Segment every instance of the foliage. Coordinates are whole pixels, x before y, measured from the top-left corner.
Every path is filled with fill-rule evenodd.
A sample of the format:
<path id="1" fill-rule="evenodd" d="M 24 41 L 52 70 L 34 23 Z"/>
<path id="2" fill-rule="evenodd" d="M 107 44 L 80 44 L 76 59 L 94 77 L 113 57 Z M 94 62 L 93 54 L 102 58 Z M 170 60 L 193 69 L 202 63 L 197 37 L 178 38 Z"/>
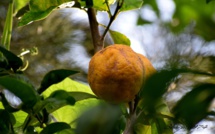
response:
<path id="1" fill-rule="evenodd" d="M 188 0 L 190 1 L 184 0 L 174 0 L 175 7 L 176 7 L 173 15 L 173 19 L 170 21 L 164 23 L 175 33 L 178 33 L 184 30 L 188 25 L 193 24 L 195 25 L 193 32 L 194 33 L 201 36 L 202 37 L 206 40 L 211 41 L 209 40 L 214 40 L 215 36 L 213 30 L 211 29 L 214 29 L 215 23 L 213 19 L 214 10 L 214 6 L 215 2 L 211 0 Z M 160 11 L 157 3 L 156 0 L 146 0 L 144 5 L 150 5 L 156 14 L 159 19 L 155 21 L 159 22 L 161 18 L 161 11 Z M 140 17 L 139 24 L 143 24 L 147 22 L 149 23 L 153 23 L 154 22 L 149 22 L 145 19 Z"/>
<path id="2" fill-rule="evenodd" d="M 203 82 L 195 84 L 189 92 L 179 100 L 171 111 L 162 96 L 169 91 L 169 85 L 177 82 L 181 75 L 193 74 L 195 75 L 214 78 L 214 74 L 209 72 L 203 72 L 194 70 L 174 68 L 159 70 L 145 82 L 139 93 L 133 102 L 126 104 L 113 105 L 101 100 L 95 96 L 87 85 L 73 80 L 67 77 L 81 72 L 75 70 L 63 69 L 52 70 L 45 75 L 42 80 L 39 88 L 36 88 L 28 78 L 24 74 L 23 60 L 18 56 L 10 51 L 10 45 L 13 17 L 13 13 L 16 14 L 24 8 L 29 6 L 29 11 L 25 12 L 19 22 L 19 26 L 23 26 L 29 24 L 34 21 L 38 21 L 47 17 L 52 11 L 65 6 L 65 4 L 70 4 L 72 8 L 77 8 L 87 11 L 88 8 L 93 8 L 99 11 L 104 11 L 108 13 L 110 17 L 110 25 L 118 13 L 142 7 L 143 1 L 141 0 L 81 0 L 22 0 L 11 0 L 10 2 L 2 1 L 9 5 L 8 11 L 0 46 L 0 94 L 1 98 L 0 109 L 0 127 L 1 133 L 39 133 L 43 134 L 50 133 L 69 133 L 74 134 L 91 133 L 106 134 L 104 133 L 122 134 L 120 133 L 128 134 L 133 133 L 140 134 L 144 133 L 148 134 L 173 133 L 173 125 L 179 123 L 184 125 L 189 129 L 194 128 L 196 124 L 205 118 L 215 114 L 208 110 L 215 95 L 215 87 L 214 82 Z M 178 32 L 184 29 L 192 20 L 196 21 L 194 32 L 208 40 L 213 40 L 215 36 L 212 30 L 215 25 L 212 16 L 214 12 L 214 0 L 189 1 L 181 0 L 175 0 L 176 8 L 173 19 L 181 22 L 176 25 L 171 22 L 168 23 L 172 30 Z M 124 35 L 116 31 L 109 30 L 109 26 L 105 26 L 106 30 L 109 31 L 114 42 L 130 45 L 130 40 Z M 160 12 L 157 4 L 155 0 L 146 0 L 144 4 L 149 4 L 159 17 Z M 115 15 L 111 13 L 110 6 L 121 5 L 116 8 Z"/>

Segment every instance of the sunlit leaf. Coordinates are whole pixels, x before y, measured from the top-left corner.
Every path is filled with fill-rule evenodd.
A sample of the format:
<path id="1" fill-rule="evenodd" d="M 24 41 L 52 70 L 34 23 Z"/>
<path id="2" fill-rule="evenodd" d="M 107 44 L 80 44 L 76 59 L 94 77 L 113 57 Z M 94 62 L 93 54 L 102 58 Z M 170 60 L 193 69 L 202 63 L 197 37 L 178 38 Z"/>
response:
<path id="1" fill-rule="evenodd" d="M 208 113 L 208 109 L 211 103 L 215 96 L 215 85 L 213 84 L 204 84 L 196 87 L 190 92 L 185 95 L 176 105 L 173 110 L 174 115 L 175 113 L 176 118 L 187 126 L 188 128 L 189 129 L 193 128 L 197 123 L 206 117 Z"/>
<path id="2" fill-rule="evenodd" d="M 143 4 L 143 0 L 124 0 L 124 2 L 121 8 L 120 7 L 120 11 L 126 11 L 136 9 L 141 8 L 142 4 Z"/>
<path id="3" fill-rule="evenodd" d="M 51 134 L 59 132 L 65 129 L 70 129 L 71 128 L 70 125 L 66 124 L 68 123 L 60 122 L 55 122 L 57 123 L 52 123 L 46 126 L 40 133 L 41 134 Z"/>
<path id="4" fill-rule="evenodd" d="M 59 70 L 53 70 L 46 74 L 43 79 L 41 83 L 41 85 L 39 89 L 38 90 L 39 93 L 41 93 L 49 87 L 50 85 L 55 84 L 62 81 L 64 79 L 69 76 L 80 72 L 72 70 L 61 69 L 57 69 Z"/>
<path id="5" fill-rule="evenodd" d="M 96 10 L 103 11 L 107 11 L 108 9 L 107 5 L 108 6 L 109 6 L 115 2 L 115 0 L 79 0 L 79 2 L 80 2 L 82 7 L 92 7 L 96 9 Z"/>
<path id="6" fill-rule="evenodd" d="M 20 68 L 23 64 L 22 60 L 14 54 L 11 52 L 7 50 L 3 47 L 0 45 L 0 52 L 2 52 L 5 57 L 6 57 L 7 61 L 8 62 L 10 67 L 15 71 Z"/>
<path id="7" fill-rule="evenodd" d="M 122 44 L 130 46 L 130 42 L 129 38 L 126 37 L 126 36 L 119 32 L 115 31 L 109 30 L 109 32 L 115 44 Z"/>
<path id="8" fill-rule="evenodd" d="M 14 127 L 18 127 L 22 126 L 27 116 L 27 113 L 20 110 L 18 111 L 13 113 L 13 114 L 16 119 L 16 125 L 15 123 Z"/>
<path id="9" fill-rule="evenodd" d="M 70 123 L 77 119 L 84 111 L 91 107 L 98 105 L 101 100 L 100 100 L 93 98 L 89 98 L 79 101 L 77 101 L 74 106 L 67 105 L 53 112 L 52 114 L 56 120 L 61 121 L 68 123 Z M 88 85 L 78 82 L 72 80 L 68 78 L 66 78 L 61 82 L 57 84 L 55 84 L 51 86 L 41 94 L 45 97 L 43 98 L 47 98 L 51 95 L 50 94 L 60 89 L 62 89 L 68 92 L 81 92 L 89 94 L 94 95 Z M 71 126 L 75 127 L 75 124 L 71 124 Z M 74 98 L 76 98 L 75 96 Z M 79 98 L 78 96 L 77 98 Z"/>
<path id="10" fill-rule="evenodd" d="M 88 85 L 86 85 L 86 84 L 75 81 L 69 78 L 67 78 L 57 84 L 55 84 L 51 86 L 41 94 L 46 98 L 47 98 L 54 92 L 60 89 L 62 89 L 68 92 L 82 92 L 87 93 L 93 95 L 94 95 L 94 94 Z"/>

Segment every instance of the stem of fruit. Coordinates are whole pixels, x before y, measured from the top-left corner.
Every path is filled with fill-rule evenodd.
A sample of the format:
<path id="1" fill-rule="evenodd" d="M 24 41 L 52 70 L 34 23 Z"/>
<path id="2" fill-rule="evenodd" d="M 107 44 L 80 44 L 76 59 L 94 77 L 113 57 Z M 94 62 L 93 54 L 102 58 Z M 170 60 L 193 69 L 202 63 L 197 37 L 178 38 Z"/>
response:
<path id="1" fill-rule="evenodd" d="M 134 134 L 134 125 L 137 118 L 136 114 L 134 113 L 130 114 L 130 115 L 127 119 L 126 123 L 126 127 L 123 133 L 124 134 Z"/>
<path id="2" fill-rule="evenodd" d="M 103 40 L 101 40 L 101 37 L 99 33 L 98 24 L 96 17 L 96 13 L 94 8 L 88 8 L 87 12 L 90 25 L 91 34 L 93 42 L 94 50 L 94 52 L 96 52 L 102 49 L 103 49 L 104 45 L 103 44 Z"/>

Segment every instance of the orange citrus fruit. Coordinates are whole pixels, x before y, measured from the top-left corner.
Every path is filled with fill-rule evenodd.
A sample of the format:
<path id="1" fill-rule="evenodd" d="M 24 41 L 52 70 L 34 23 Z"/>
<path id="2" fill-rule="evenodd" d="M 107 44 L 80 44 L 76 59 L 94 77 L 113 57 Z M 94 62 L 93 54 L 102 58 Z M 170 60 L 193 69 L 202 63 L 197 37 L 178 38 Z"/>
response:
<path id="1" fill-rule="evenodd" d="M 143 56 L 133 51 L 130 47 L 125 45 L 116 44 L 107 47 L 97 52 L 92 58 L 89 64 L 88 77 L 88 81 L 91 88 L 94 93 L 100 98 L 110 102 L 115 103 L 128 102 L 134 100 L 135 96 L 139 91 L 144 81 L 145 77 L 151 74 L 151 69 L 154 70 L 154 69 L 149 60 Z M 146 64 L 149 67 L 145 67 Z"/>

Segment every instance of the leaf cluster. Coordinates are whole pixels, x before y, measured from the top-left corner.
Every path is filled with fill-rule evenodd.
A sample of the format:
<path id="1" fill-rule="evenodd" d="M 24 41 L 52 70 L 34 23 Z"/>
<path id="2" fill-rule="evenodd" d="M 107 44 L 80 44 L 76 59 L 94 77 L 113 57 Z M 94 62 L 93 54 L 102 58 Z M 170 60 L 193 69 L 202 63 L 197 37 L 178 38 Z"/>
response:
<path id="1" fill-rule="evenodd" d="M 133 134 L 131 133 L 139 134 L 144 133 L 148 134 L 173 133 L 174 124 L 180 123 L 191 129 L 199 122 L 208 116 L 214 115 L 214 113 L 209 111 L 209 107 L 215 95 L 215 87 L 214 83 L 202 83 L 194 86 L 192 90 L 183 96 L 173 109 L 170 109 L 163 98 L 163 95 L 168 92 L 169 84 L 175 82 L 176 78 L 182 74 L 192 74 L 210 76 L 214 76 L 212 74 L 186 69 L 181 69 L 173 68 L 166 70 L 160 70 L 149 78 L 144 84 L 134 101 L 129 103 L 129 106 L 126 104 L 113 105 L 98 99 L 92 92 L 89 87 L 81 83 L 72 80 L 67 77 L 79 73 L 78 71 L 65 69 L 52 70 L 44 76 L 39 88 L 35 88 L 31 81 L 25 76 L 22 70 L 23 63 L 22 59 L 11 52 L 6 44 L 10 44 L 11 32 L 7 32 L 11 30 L 13 8 L 9 8 L 7 22 L 10 22 L 5 27 L 2 45 L 0 45 L 0 94 L 1 98 L 0 113 L 0 127 L 1 133 L 43 133 L 41 134 L 51 133 L 92 134 L 107 134 L 111 133 L 116 134 Z M 33 21 L 37 21 L 45 18 L 54 10 L 64 7 L 78 8 L 86 11 L 87 8 L 93 8 L 99 11 L 106 11 L 110 17 L 110 21 L 109 26 L 105 26 L 112 36 L 115 43 L 122 43 L 130 46 L 129 38 L 116 31 L 109 30 L 109 27 L 116 16 L 120 12 L 135 9 L 141 7 L 143 2 L 142 0 L 118 0 L 116 1 L 120 8 L 116 8 L 116 11 L 113 15 L 109 7 L 116 3 L 112 0 L 24 0 L 22 2 L 15 0 L 13 4 L 15 4 L 15 10 L 14 12 L 22 16 L 19 25 L 23 26 Z M 155 1 L 146 1 L 146 3 L 151 4 L 156 11 L 159 11 Z M 195 17 L 197 15 L 192 13 L 191 5 L 187 10 Z M 184 2 L 175 0 L 175 2 L 184 6 Z M 180 14 L 182 9 L 177 9 L 176 13 Z M 212 9 L 209 9 L 203 13 L 207 14 Z M 27 7 L 28 11 L 22 11 Z M 210 2 L 213 0 L 207 0 L 208 4 Z M 184 21 L 183 26 L 188 22 Z"/>

